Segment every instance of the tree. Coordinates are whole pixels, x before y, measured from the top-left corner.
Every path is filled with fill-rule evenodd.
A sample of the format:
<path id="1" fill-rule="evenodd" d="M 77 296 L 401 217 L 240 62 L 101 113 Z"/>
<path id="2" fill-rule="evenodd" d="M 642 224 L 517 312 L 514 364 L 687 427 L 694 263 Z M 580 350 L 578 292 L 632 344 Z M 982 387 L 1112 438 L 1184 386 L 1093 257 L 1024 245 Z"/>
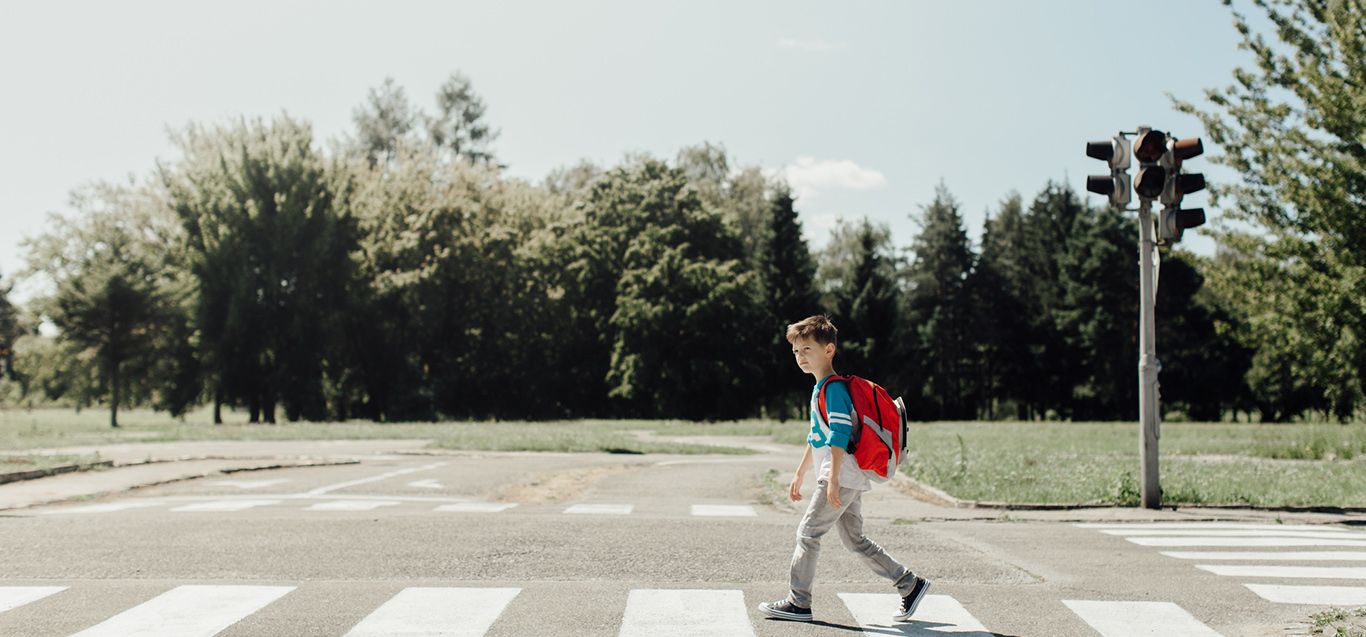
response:
<path id="1" fill-rule="evenodd" d="M 1023 201 L 1017 193 L 1013 193 L 1001 203 L 999 211 L 984 222 L 981 253 L 967 285 L 974 309 L 973 324 L 982 392 L 979 413 L 990 419 L 1000 415 L 999 408 L 1014 405 L 1013 417 L 1024 420 L 1032 417 L 1030 407 L 1035 401 L 1030 389 L 1040 370 L 1040 362 L 1033 354 L 1032 347 L 1043 340 L 1033 331 L 1036 323 L 1030 319 L 1023 293 L 1026 288 L 1026 251 Z"/>
<path id="2" fill-rule="evenodd" d="M 835 296 L 834 317 L 840 330 L 839 361 L 848 373 L 855 373 L 889 385 L 897 361 L 903 353 L 897 348 L 898 307 L 899 299 L 894 281 L 894 258 L 890 253 L 890 231 L 885 225 L 877 226 L 865 218 L 858 222 L 853 230 L 856 246 L 852 254 L 854 267 L 848 279 L 842 282 Z"/>
<path id="3" fill-rule="evenodd" d="M 910 286 L 907 297 L 908 328 L 915 347 L 903 374 L 917 382 L 920 397 L 915 408 L 918 417 L 945 419 L 972 419 L 975 415 L 975 376 L 971 328 L 972 320 L 972 301 L 967 285 L 975 260 L 957 203 L 945 185 L 941 184 L 932 203 L 924 208 L 920 218 L 921 232 L 912 245 L 914 260 L 908 272 Z"/>
<path id="4" fill-rule="evenodd" d="M 435 147 L 448 152 L 452 158 L 474 164 L 494 165 L 495 158 L 489 147 L 499 137 L 499 131 L 490 128 L 484 120 L 487 109 L 485 102 L 473 89 L 471 81 L 461 73 L 455 72 L 441 85 L 436 95 L 437 111 L 436 116 L 425 118 L 430 143 Z"/>
<path id="5" fill-rule="evenodd" d="M 310 126 L 282 116 L 270 123 L 260 120 L 211 129 L 193 126 L 176 140 L 184 156 L 181 161 L 161 168 L 161 180 L 168 191 L 172 208 L 183 225 L 191 270 L 199 286 L 196 314 L 208 372 L 215 385 L 215 399 L 248 406 L 252 422 L 275 422 L 276 404 L 283 404 L 287 419 L 321 420 L 327 416 L 323 377 L 329 354 L 337 351 L 346 291 L 356 272 L 349 255 L 355 243 L 353 221 L 337 214 L 323 160 L 314 148 Z"/>
<path id="6" fill-rule="evenodd" d="M 566 342 L 564 374 L 576 383 L 587 413 L 711 418 L 752 412 L 757 405 L 753 391 L 762 357 L 767 356 L 768 324 L 760 307 L 756 274 L 744 271 L 739 243 L 719 214 L 705 207 L 681 170 L 652 159 L 640 158 L 612 170 L 594 183 L 558 242 L 557 276 L 552 283 L 564 312 L 559 333 L 582 336 Z"/>
<path id="7" fill-rule="evenodd" d="M 403 89 L 395 84 L 392 77 L 387 77 L 381 86 L 370 90 L 366 102 L 352 111 L 356 131 L 355 144 L 361 154 L 373 165 L 391 162 L 403 144 L 410 138 L 419 115 L 410 104 Z"/>
<path id="8" fill-rule="evenodd" d="M 0 382 L 8 378 L 13 381 L 16 377 L 13 365 L 14 361 L 14 346 L 20 336 L 21 332 L 17 308 L 9 301 L 8 297 L 12 290 L 12 284 L 6 284 L 0 276 Z"/>
<path id="9" fill-rule="evenodd" d="M 163 249 L 157 242 L 152 210 L 159 204 L 149 191 L 100 185 L 76 194 L 75 202 L 82 215 L 72 218 L 53 216 L 51 232 L 25 242 L 31 271 L 47 276 L 56 290 L 39 304 L 59 332 L 59 343 L 78 360 L 87 361 L 97 373 L 98 385 L 74 384 L 88 392 L 84 399 L 108 397 L 111 427 L 118 427 L 118 409 L 128 398 L 148 394 L 145 374 L 157 358 L 156 338 L 166 315 L 157 256 Z"/>
<path id="10" fill-rule="evenodd" d="M 779 352 L 786 352 L 785 326 L 811 315 L 824 312 L 815 288 L 815 263 L 803 234 L 792 192 L 783 184 L 775 189 L 769 209 L 767 240 L 758 253 L 761 286 L 764 291 L 764 308 L 773 318 L 769 321 L 772 347 Z M 785 356 L 771 360 L 764 373 L 765 395 L 775 402 L 775 410 L 782 418 L 787 412 L 785 405 L 806 403 L 800 393 L 804 384 L 799 376 L 792 373 L 790 360 Z"/>
<path id="11" fill-rule="evenodd" d="M 1366 274 L 1366 220 L 1360 212 L 1366 199 L 1366 68 L 1366 34 L 1361 17 L 1366 10 L 1361 0 L 1254 0 L 1274 26 L 1275 44 L 1253 29 L 1245 15 L 1233 11 L 1234 24 L 1242 36 L 1242 47 L 1252 52 L 1255 67 L 1236 69 L 1232 86 L 1207 91 L 1208 110 L 1180 100 L 1177 107 L 1200 118 L 1209 137 L 1224 151 L 1215 160 L 1238 171 L 1242 182 L 1212 186 L 1214 200 L 1228 220 L 1216 231 L 1222 248 L 1235 256 L 1216 263 L 1209 279 L 1247 320 L 1240 339 L 1256 353 L 1248 376 L 1256 395 L 1268 397 L 1261 412 L 1265 420 L 1281 420 L 1314 408 L 1346 421 L 1366 402 Z"/>

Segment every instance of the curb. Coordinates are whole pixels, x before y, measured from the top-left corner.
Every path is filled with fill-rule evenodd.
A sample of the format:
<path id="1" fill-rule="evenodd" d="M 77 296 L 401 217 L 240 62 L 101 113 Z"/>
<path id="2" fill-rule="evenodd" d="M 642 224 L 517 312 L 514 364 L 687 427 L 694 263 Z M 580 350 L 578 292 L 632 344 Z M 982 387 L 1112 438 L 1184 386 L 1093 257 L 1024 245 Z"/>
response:
<path id="1" fill-rule="evenodd" d="M 0 484 L 4 484 L 42 478 L 72 472 L 89 470 L 99 468 L 110 468 L 114 466 L 112 461 L 97 461 L 93 462 L 56 466 L 43 469 L 11 472 L 0 474 Z"/>
<path id="2" fill-rule="evenodd" d="M 66 496 L 38 502 L 33 502 L 19 506 L 8 506 L 0 505 L 0 511 L 10 511 L 101 497 L 184 481 L 198 479 L 216 475 L 289 468 L 316 467 L 360 464 L 359 460 L 352 459 L 338 460 L 325 460 L 319 459 L 290 462 L 284 458 L 260 458 L 259 460 L 280 460 L 284 462 L 260 466 L 230 467 L 218 470 L 179 476 L 170 479 L 156 480 L 131 485 L 124 488 Z M 111 468 L 139 466 L 164 462 L 172 462 L 190 460 L 251 460 L 242 458 L 193 457 L 173 460 L 156 460 L 118 465 Z M 111 461 L 102 461 L 111 465 Z"/>
<path id="3" fill-rule="evenodd" d="M 1138 509 L 1133 507 L 1104 503 L 1016 503 L 962 500 L 939 489 L 898 472 L 891 482 L 894 487 L 902 493 L 929 503 L 950 508 L 1028 511 L 1054 511 L 1092 509 Z M 1256 505 L 1164 503 L 1159 509 L 1174 511 L 1180 509 L 1204 509 L 1226 511 L 1252 511 L 1270 513 L 1313 513 L 1343 515 L 1355 515 L 1366 514 L 1366 507 L 1308 506 L 1283 506 L 1279 507 Z"/>

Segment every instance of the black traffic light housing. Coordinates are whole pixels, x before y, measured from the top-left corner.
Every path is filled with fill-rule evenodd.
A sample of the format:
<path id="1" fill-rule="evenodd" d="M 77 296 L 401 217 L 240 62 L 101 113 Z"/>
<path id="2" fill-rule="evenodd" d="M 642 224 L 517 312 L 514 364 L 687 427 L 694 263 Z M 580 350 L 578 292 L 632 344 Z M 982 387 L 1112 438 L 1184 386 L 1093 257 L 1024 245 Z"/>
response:
<path id="1" fill-rule="evenodd" d="M 1182 139 L 1168 138 L 1160 163 L 1166 172 L 1160 199 L 1164 206 L 1157 219 L 1158 238 L 1161 243 L 1174 243 L 1181 240 L 1184 230 L 1202 225 L 1207 221 L 1202 208 L 1182 209 L 1180 205 L 1185 195 L 1202 190 L 1207 186 L 1203 174 L 1180 172 L 1184 161 L 1203 154 L 1203 145 L 1200 138 L 1188 138 Z"/>
<path id="2" fill-rule="evenodd" d="M 1130 166 L 1130 155 L 1131 149 L 1129 140 L 1122 135 L 1115 135 L 1111 140 L 1088 142 L 1086 152 L 1087 156 L 1105 161 L 1111 170 L 1111 175 L 1091 175 L 1087 177 L 1087 191 L 1107 196 L 1111 205 L 1120 208 L 1127 206 L 1131 200 L 1131 181 L 1127 171 Z"/>

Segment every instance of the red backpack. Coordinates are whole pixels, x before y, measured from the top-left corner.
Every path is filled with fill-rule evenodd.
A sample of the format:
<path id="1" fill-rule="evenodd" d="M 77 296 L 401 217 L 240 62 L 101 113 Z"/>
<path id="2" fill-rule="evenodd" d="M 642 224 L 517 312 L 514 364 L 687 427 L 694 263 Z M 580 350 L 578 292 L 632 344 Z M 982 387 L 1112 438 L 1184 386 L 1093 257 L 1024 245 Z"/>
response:
<path id="1" fill-rule="evenodd" d="M 826 389 L 832 381 L 843 381 L 847 384 L 853 405 L 852 417 L 855 424 L 847 451 L 854 457 L 859 466 L 870 479 L 880 482 L 890 479 L 904 459 L 907 443 L 907 422 L 905 406 L 901 398 L 892 399 L 885 389 L 872 381 L 852 375 L 844 376 L 835 375 L 829 378 L 821 387 L 818 396 L 819 416 L 828 424 L 826 405 Z"/>

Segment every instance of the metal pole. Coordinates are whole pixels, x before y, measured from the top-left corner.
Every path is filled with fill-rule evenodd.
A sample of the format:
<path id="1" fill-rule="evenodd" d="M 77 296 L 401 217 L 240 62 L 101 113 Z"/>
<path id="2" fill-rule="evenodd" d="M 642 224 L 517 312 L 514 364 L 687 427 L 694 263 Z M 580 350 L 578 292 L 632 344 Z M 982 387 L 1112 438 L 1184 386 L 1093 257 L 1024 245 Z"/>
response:
<path id="1" fill-rule="evenodd" d="M 1161 494 L 1158 469 L 1158 454 L 1159 420 L 1157 407 L 1158 401 L 1158 375 L 1160 368 L 1155 349 L 1155 296 L 1151 210 L 1151 199 L 1141 197 L 1139 211 L 1140 294 L 1140 343 L 1139 378 L 1141 479 L 1141 502 L 1143 507 L 1158 510 L 1161 506 Z"/>

